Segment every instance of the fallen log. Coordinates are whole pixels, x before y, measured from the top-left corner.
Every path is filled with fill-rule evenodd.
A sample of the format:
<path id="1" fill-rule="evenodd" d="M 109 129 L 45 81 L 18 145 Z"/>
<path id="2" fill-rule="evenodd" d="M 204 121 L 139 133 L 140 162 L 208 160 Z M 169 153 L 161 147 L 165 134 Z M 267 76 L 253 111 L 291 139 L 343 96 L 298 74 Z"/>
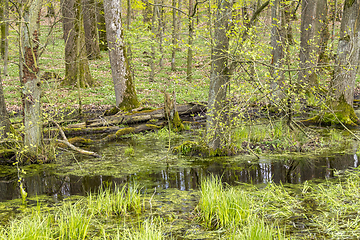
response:
<path id="1" fill-rule="evenodd" d="M 96 119 L 89 120 L 85 122 L 75 124 L 71 124 L 66 127 L 69 128 L 79 128 L 83 129 L 85 128 L 104 127 L 117 126 L 121 124 L 131 125 L 133 124 L 137 124 L 145 122 L 152 120 L 156 120 L 165 119 L 165 114 L 163 108 L 159 108 L 152 110 L 147 110 L 130 113 L 119 113 L 115 115 L 111 116 L 102 116 Z M 176 107 L 180 117 L 185 115 L 190 116 L 197 113 L 202 113 L 206 112 L 206 104 L 198 103 L 188 103 L 190 104 L 179 105 Z"/>

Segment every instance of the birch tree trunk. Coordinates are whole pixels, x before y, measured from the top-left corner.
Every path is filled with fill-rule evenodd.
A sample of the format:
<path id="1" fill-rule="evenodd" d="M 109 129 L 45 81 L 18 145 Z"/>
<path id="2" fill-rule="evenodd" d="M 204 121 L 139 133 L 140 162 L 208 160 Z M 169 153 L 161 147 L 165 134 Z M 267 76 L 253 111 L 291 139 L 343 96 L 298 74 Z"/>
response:
<path id="1" fill-rule="evenodd" d="M 38 53 L 39 45 L 38 26 L 40 7 L 40 0 L 30 0 L 25 3 L 21 24 L 20 51 L 21 49 L 20 60 L 20 80 L 23 88 L 22 93 L 23 110 L 24 120 L 24 144 L 32 153 L 36 153 L 41 144 L 41 120 L 40 103 L 41 83 L 39 79 Z"/>
<path id="2" fill-rule="evenodd" d="M 318 85 L 318 80 L 317 76 L 318 72 L 315 67 L 317 66 L 322 43 L 321 35 L 324 23 L 326 23 L 327 13 L 327 5 L 326 0 L 315 0 L 311 1 L 302 1 L 301 24 L 300 51 L 300 68 L 304 69 L 299 72 L 299 84 L 304 85 L 309 92 L 313 87 Z"/>
<path id="3" fill-rule="evenodd" d="M 354 125 L 359 124 L 359 120 L 356 116 L 353 109 L 354 92 L 356 76 L 359 63 L 360 31 L 360 0 L 345 0 L 342 20 L 341 22 L 340 37 L 338 45 L 337 57 L 335 65 L 334 74 L 330 86 L 334 96 L 333 108 L 338 119 L 342 122 L 349 125 Z"/>
<path id="4" fill-rule="evenodd" d="M 226 95 L 230 78 L 228 66 L 228 61 L 229 39 L 227 33 L 230 24 L 232 9 L 232 4 L 231 0 L 218 0 L 217 5 L 214 38 L 214 42 L 215 46 L 213 46 L 211 58 L 211 67 L 210 82 L 208 106 L 206 132 L 207 130 L 207 143 L 209 148 L 215 151 L 224 146 L 226 142 L 224 134 L 225 130 L 227 127 L 226 121 L 224 116 Z"/>
<path id="5" fill-rule="evenodd" d="M 121 0 L 105 0 L 104 3 L 105 14 L 106 28 L 110 61 L 115 91 L 116 99 L 116 106 L 122 109 L 127 110 L 138 107 L 139 105 L 127 59 L 126 52 L 126 48 L 123 35 L 122 23 L 121 14 Z"/>

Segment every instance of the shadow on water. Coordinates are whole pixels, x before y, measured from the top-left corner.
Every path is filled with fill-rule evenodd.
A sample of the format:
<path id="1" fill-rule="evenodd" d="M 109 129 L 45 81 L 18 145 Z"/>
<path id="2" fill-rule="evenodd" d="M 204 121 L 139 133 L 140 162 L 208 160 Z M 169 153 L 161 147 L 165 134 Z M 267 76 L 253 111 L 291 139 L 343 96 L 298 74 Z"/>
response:
<path id="1" fill-rule="evenodd" d="M 132 157 L 126 157 L 122 153 L 126 145 L 119 143 L 115 143 L 103 147 L 101 151 L 104 159 L 86 159 L 68 160 L 68 162 L 49 167 L 44 165 L 39 167 L 33 172 L 31 168 L 27 170 L 28 174 L 23 177 L 23 183 L 29 196 L 50 195 L 56 202 L 73 195 L 85 195 L 90 192 L 96 192 L 101 187 L 108 184 L 119 185 L 134 181 L 143 186 L 145 190 L 174 188 L 180 190 L 198 189 L 200 180 L 210 174 L 221 176 L 224 182 L 234 185 L 240 182 L 256 184 L 261 184 L 269 182 L 281 183 L 299 183 L 316 178 L 321 179 L 333 177 L 336 170 L 345 170 L 359 165 L 357 155 L 353 154 L 337 154 L 325 157 L 296 157 L 286 156 L 274 158 L 262 158 L 258 160 L 248 157 L 241 157 L 211 158 L 205 159 L 193 157 L 185 157 L 173 155 L 167 155 L 166 149 L 157 147 L 155 143 L 139 144 L 134 147 L 136 155 Z M 5 175 L 4 169 L 0 169 L 0 201 L 5 201 L 21 197 L 18 185 L 17 173 Z"/>

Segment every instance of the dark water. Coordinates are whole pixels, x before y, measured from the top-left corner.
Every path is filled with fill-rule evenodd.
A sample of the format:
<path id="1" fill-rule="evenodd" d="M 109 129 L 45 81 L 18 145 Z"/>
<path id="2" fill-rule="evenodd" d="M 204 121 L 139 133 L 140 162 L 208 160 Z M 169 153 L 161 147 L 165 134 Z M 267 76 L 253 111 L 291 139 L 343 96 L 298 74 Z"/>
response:
<path id="1" fill-rule="evenodd" d="M 126 144 L 118 143 L 102 147 L 101 154 L 105 157 L 101 159 L 79 158 L 64 163 L 50 166 L 43 165 L 26 169 L 27 173 L 23 175 L 23 183 L 29 196 L 49 195 L 56 201 L 75 195 L 85 195 L 90 192 L 94 192 L 104 185 L 120 185 L 130 182 L 138 182 L 144 190 L 157 188 L 162 189 L 174 188 L 182 190 L 198 189 L 201 179 L 211 174 L 221 176 L 224 182 L 235 185 L 241 182 L 259 184 L 270 182 L 281 183 L 300 183 L 306 180 L 332 178 L 336 170 L 343 170 L 359 166 L 357 154 L 333 154 L 328 156 L 316 157 L 309 156 L 305 157 L 286 156 L 275 158 L 262 157 L 259 161 L 253 158 L 240 156 L 234 157 L 205 159 L 193 157 L 184 157 L 172 155 L 165 159 L 166 150 L 161 147 L 154 147 L 160 144 L 155 143 L 140 144 L 134 147 L 136 155 L 132 157 L 127 157 L 122 154 Z M 0 169 L 0 202 L 20 197 L 17 172 L 7 175 L 2 173 L 7 169 Z"/>

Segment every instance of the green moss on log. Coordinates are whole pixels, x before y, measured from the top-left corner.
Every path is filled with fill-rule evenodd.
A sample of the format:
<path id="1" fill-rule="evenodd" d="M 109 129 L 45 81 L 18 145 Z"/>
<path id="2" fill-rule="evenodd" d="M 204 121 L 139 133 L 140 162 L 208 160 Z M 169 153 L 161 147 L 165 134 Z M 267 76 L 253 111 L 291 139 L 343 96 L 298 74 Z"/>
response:
<path id="1" fill-rule="evenodd" d="M 90 139 L 88 139 L 81 137 L 74 137 L 69 139 L 68 138 L 69 143 L 73 144 L 74 145 L 80 144 L 83 145 L 89 145 L 93 143 L 94 141 Z"/>
<path id="2" fill-rule="evenodd" d="M 127 127 L 129 128 L 124 128 L 119 130 L 115 133 L 116 137 L 117 137 L 128 134 L 133 133 L 135 130 L 135 128 L 131 127 Z"/>
<path id="3" fill-rule="evenodd" d="M 146 127 L 148 127 L 155 130 L 161 129 L 162 127 L 157 125 L 151 124 L 146 124 Z"/>

